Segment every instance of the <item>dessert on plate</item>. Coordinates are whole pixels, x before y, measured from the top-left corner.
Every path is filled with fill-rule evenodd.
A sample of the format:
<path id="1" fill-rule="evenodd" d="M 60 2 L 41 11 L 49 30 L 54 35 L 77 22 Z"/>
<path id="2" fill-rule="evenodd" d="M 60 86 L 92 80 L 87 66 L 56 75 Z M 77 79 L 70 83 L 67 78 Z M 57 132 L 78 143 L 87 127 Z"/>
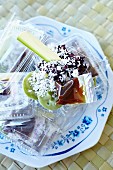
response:
<path id="1" fill-rule="evenodd" d="M 79 42 L 75 40 L 73 40 L 71 45 L 73 45 L 73 47 L 69 46 L 68 43 L 61 44 L 56 46 L 52 49 L 51 50 L 40 41 L 34 37 L 31 33 L 27 32 L 23 32 L 18 36 L 18 40 L 33 51 L 34 52 L 40 57 L 41 57 L 40 61 L 35 64 L 35 71 L 31 72 L 24 78 L 23 85 L 24 92 L 28 95 L 27 96 L 33 99 L 38 100 L 41 105 L 45 108 L 51 110 L 55 110 L 59 108 L 63 105 L 69 105 L 86 103 L 90 103 L 95 101 L 95 79 L 97 75 L 98 77 L 98 71 L 95 67 L 94 69 L 94 64 L 92 64 L 92 60 L 90 60 L 91 57 L 79 46 Z"/>

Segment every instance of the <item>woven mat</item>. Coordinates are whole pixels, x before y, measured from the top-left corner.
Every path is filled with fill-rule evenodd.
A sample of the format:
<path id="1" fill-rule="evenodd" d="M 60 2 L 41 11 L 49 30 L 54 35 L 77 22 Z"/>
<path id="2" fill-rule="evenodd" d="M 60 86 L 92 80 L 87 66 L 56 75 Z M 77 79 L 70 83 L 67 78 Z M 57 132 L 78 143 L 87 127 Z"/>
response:
<path id="1" fill-rule="evenodd" d="M 46 16 L 62 22 L 91 32 L 97 37 L 105 54 L 108 58 L 110 64 L 113 70 L 113 0 L 64 0 L 66 1 L 60 0 L 4 0 L 0 0 L 0 27 L 2 28 L 7 21 L 13 12 L 16 12 L 21 18 L 25 20 L 32 17 L 40 15 Z M 101 137 L 98 143 L 93 147 L 85 151 L 72 156 L 61 161 L 55 163 L 49 166 L 40 169 L 43 170 L 73 170 L 112 170 L 113 168 L 113 109 L 110 114 L 107 122 Z M 4 170 L 8 169 L 9 170 L 33 170 L 38 168 L 29 167 L 21 163 L 13 160 L 0 154 L 0 170 Z"/>

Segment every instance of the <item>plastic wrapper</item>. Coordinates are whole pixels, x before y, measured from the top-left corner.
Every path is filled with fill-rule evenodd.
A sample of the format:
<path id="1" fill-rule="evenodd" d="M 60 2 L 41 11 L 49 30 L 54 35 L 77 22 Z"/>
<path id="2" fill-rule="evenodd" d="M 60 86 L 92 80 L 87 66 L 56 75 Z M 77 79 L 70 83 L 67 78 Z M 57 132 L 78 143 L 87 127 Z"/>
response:
<path id="1" fill-rule="evenodd" d="M 44 117 L 48 119 L 54 124 L 58 127 L 60 128 L 61 133 L 65 132 L 75 125 L 81 117 L 87 108 L 87 104 L 81 104 L 73 105 L 73 107 L 69 105 L 65 105 L 55 111 L 52 111 L 45 109 L 38 103 L 37 106 L 37 112 L 38 116 L 40 114 Z"/>
<path id="2" fill-rule="evenodd" d="M 0 43 L 0 73 L 14 72 L 25 71 L 29 71 L 28 65 L 29 66 L 31 65 L 33 61 L 32 59 L 34 55 L 34 54 L 25 47 L 20 43 L 17 41 L 17 37 L 21 32 L 26 31 L 32 32 L 38 39 L 42 40 L 44 36 L 44 32 L 41 30 L 36 29 L 30 24 L 23 24 L 25 23 L 21 21 L 16 19 L 17 18 L 13 17 L 12 18 L 8 23 L 4 30 L 2 32 L 1 30 Z"/>
<path id="3" fill-rule="evenodd" d="M 34 116 L 33 111 L 33 101 L 28 98 L 25 94 L 22 87 L 22 82 L 25 75 L 25 73 L 21 72 L 23 73 L 18 72 L 20 73 L 11 73 L 7 74 L 3 73 L 0 74 L 0 82 L 3 82 L 0 85 L 0 116 L 0 120 L 5 120 L 10 119 L 8 120 L 17 119 L 26 119 Z M 14 76 L 12 79 L 12 75 L 14 74 Z M 4 88 L 3 86 L 4 84 Z"/>
<path id="4" fill-rule="evenodd" d="M 1 124 L 1 129 L 2 133 L 19 147 L 24 151 L 26 151 L 31 154 L 40 155 L 44 155 L 50 147 L 54 139 L 61 133 L 59 128 L 54 124 L 46 118 L 43 117 L 39 115 L 33 118 L 25 120 L 15 120 L 17 121 L 9 120 L 0 122 Z"/>
<path id="5" fill-rule="evenodd" d="M 105 59 L 103 60 L 101 56 L 97 50 L 96 51 L 95 47 L 90 44 L 90 41 L 87 41 L 84 37 L 83 38 L 81 34 L 76 34 L 72 36 L 67 39 L 63 42 L 63 41 L 59 44 L 61 45 L 65 45 L 68 51 L 72 52 L 75 56 L 80 55 L 82 57 L 84 57 L 84 60 L 87 66 L 88 66 L 86 70 L 87 72 L 91 72 L 93 77 L 99 76 L 102 80 L 103 78 L 103 84 L 104 82 L 105 78 L 107 82 L 107 80 L 105 75 L 106 63 Z"/>
<path id="6" fill-rule="evenodd" d="M 102 92 L 102 93 L 106 91 L 106 89 L 108 82 L 106 75 L 106 71 L 108 62 L 107 62 L 104 57 L 104 61 L 101 56 L 101 55 L 95 48 L 95 47 L 90 44 L 90 41 L 85 40 L 85 38 L 81 36 L 83 35 L 77 34 L 76 34 L 66 39 L 60 43 L 60 46 L 65 45 L 68 51 L 76 56 L 80 56 L 84 58 L 84 63 L 86 64 L 87 68 L 86 70 L 80 68 L 79 76 L 80 75 L 90 73 L 93 79 L 94 84 L 93 85 L 93 91 L 94 93 L 92 94 L 92 92 L 89 87 L 91 83 L 91 78 L 89 82 L 88 83 L 87 79 L 84 81 L 87 81 L 86 88 L 86 94 L 88 93 L 89 95 L 88 100 L 89 98 L 89 101 L 85 103 L 90 103 L 95 102 L 101 99 L 98 96 L 98 91 Z M 91 98 L 90 95 L 92 96 L 93 95 L 95 96 L 93 99 L 95 100 L 90 100 Z M 58 46 L 54 48 L 56 49 L 54 50 L 58 50 Z M 63 55 L 63 51 L 62 54 L 60 55 Z M 96 96 L 94 95 L 96 94 Z"/>

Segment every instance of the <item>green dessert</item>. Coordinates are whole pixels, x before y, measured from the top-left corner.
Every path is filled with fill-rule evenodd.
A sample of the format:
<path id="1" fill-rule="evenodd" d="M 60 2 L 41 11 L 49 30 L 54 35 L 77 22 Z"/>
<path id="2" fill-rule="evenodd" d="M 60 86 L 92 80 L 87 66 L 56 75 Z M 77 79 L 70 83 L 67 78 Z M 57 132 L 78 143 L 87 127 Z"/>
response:
<path id="1" fill-rule="evenodd" d="M 28 97 L 29 97 L 35 100 L 38 100 L 38 98 L 33 89 L 32 88 L 31 83 L 30 85 L 29 78 L 31 77 L 32 73 L 33 72 L 30 73 L 24 78 L 23 83 L 23 87 L 24 91 Z"/>

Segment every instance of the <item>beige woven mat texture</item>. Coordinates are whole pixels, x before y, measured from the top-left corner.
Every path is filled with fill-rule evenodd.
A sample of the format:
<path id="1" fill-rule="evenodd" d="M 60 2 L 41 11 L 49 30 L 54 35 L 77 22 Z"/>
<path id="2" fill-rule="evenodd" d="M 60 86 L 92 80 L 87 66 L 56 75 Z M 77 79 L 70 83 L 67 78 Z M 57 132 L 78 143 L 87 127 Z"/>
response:
<path id="1" fill-rule="evenodd" d="M 0 0 L 0 27 L 3 28 L 8 19 L 14 11 L 21 17 L 21 18 L 25 20 L 32 17 L 40 15 L 46 16 L 62 22 L 80 28 L 87 30 L 91 32 L 96 36 L 99 41 L 104 52 L 108 58 L 110 64 L 113 69 L 113 0 L 63 0 L 6 0 Z M 101 137 L 99 141 L 94 147 L 65 159 L 43 168 L 40 169 L 43 170 L 99 170 L 113 170 L 113 111 L 111 111 L 110 115 L 107 122 Z M 22 163 L 15 161 L 5 156 L 0 155 L 0 170 L 7 170 L 5 169 L 12 170 L 34 170 L 39 168 L 34 168 L 26 166 Z"/>

